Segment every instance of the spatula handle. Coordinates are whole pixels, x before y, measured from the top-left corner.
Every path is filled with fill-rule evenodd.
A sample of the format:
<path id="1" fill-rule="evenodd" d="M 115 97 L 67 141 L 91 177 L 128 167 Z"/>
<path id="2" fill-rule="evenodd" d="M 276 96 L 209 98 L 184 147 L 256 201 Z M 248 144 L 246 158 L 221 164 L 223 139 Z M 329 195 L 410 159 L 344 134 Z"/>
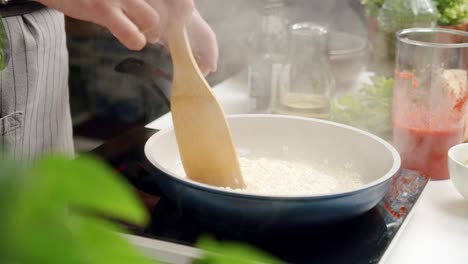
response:
<path id="1" fill-rule="evenodd" d="M 188 37 L 187 32 L 184 25 L 180 23 L 174 23 L 170 28 L 168 35 L 168 42 L 173 64 L 174 75 L 183 76 L 187 76 L 187 78 L 197 78 L 206 83 L 207 86 L 209 86 L 206 81 L 202 74 L 194 57 L 192 51 Z M 183 86 L 181 90 L 173 91 L 173 93 L 180 94 L 186 94 L 191 91 L 191 87 Z"/>

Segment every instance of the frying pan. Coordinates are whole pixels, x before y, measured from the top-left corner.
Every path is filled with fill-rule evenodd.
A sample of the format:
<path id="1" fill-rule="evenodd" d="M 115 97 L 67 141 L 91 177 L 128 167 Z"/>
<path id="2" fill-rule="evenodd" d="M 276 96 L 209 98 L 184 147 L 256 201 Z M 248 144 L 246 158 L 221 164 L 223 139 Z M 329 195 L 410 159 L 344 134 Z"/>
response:
<path id="1" fill-rule="evenodd" d="M 177 175 L 177 167 L 181 165 L 173 129 L 171 128 L 157 132 L 145 143 L 145 154 L 149 164 L 149 168 L 161 190 L 184 214 L 188 214 L 202 221 L 227 227 L 234 225 L 248 230 L 257 231 L 270 229 L 295 227 L 344 221 L 362 214 L 374 207 L 384 196 L 391 184 L 392 177 L 398 173 L 401 163 L 399 154 L 391 145 L 382 139 L 367 132 L 348 126 L 332 122 L 309 118 L 275 115 L 234 115 L 227 118 L 236 148 L 240 156 L 264 157 L 291 160 L 316 161 L 327 160 L 330 166 L 337 167 L 352 163 L 352 168 L 362 176 L 365 184 L 361 187 L 345 191 L 319 195 L 273 196 L 242 193 L 210 186 L 193 181 Z"/>

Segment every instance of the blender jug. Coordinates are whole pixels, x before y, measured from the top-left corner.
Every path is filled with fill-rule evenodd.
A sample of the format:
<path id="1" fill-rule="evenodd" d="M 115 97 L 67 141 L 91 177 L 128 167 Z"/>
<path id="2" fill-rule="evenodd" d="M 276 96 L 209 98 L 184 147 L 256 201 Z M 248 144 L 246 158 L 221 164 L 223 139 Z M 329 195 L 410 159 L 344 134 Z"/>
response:
<path id="1" fill-rule="evenodd" d="M 401 155 L 403 168 L 419 171 L 432 179 L 448 179 L 447 151 L 450 147 L 463 142 L 464 129 L 466 113 L 466 104 L 468 96 L 467 87 L 467 62 L 462 54 L 468 50 L 468 33 L 454 30 L 430 28 L 414 28 L 397 32 L 397 51 L 393 100 L 393 143 Z M 461 42 L 454 40 L 462 38 Z"/>

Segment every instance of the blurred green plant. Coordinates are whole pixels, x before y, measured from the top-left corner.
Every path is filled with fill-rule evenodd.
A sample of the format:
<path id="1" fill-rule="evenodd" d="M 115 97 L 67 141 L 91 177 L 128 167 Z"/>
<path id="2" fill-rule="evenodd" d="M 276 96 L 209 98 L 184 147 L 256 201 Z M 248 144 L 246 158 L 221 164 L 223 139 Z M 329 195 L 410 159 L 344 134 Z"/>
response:
<path id="1" fill-rule="evenodd" d="M 197 243 L 197 247 L 206 252 L 204 259 L 194 261 L 194 264 L 238 264 L 261 263 L 269 263 L 271 264 L 282 263 L 272 256 L 265 253 L 261 252 L 254 248 L 247 245 L 234 242 L 224 241 L 226 242 L 220 242 L 209 236 L 203 236 Z"/>
<path id="2" fill-rule="evenodd" d="M 138 225 L 144 225 L 148 219 L 146 212 L 136 196 L 130 191 L 123 179 L 114 176 L 112 170 L 93 158 L 84 156 L 73 160 L 55 156 L 40 160 L 27 170 L 12 162 L 0 160 L 0 209 L 2 213 L 0 220 L 0 263 L 155 263 L 145 258 L 120 235 L 123 230 L 117 225 L 97 215 L 104 215 Z"/>
<path id="3" fill-rule="evenodd" d="M 332 120 L 338 122 L 353 126 L 373 133 L 385 139 L 389 139 L 391 134 L 392 126 L 392 109 L 393 87 L 394 82 L 392 78 L 388 78 L 381 76 L 373 76 L 369 84 L 365 84 L 355 93 L 343 95 L 337 98 L 332 105 Z"/>
<path id="4" fill-rule="evenodd" d="M 460 25 L 468 21 L 468 0 L 435 0 L 438 10 L 440 14 L 438 22 L 441 25 Z"/>
<path id="5" fill-rule="evenodd" d="M 148 219 L 146 211 L 128 184 L 123 178 L 116 175 L 110 167 L 92 156 L 82 156 L 73 160 L 58 156 L 50 156 L 37 162 L 28 168 L 11 161 L 0 159 L 0 263 L 117 263 L 148 264 L 157 262 L 144 256 L 120 234 L 126 233 L 119 225 L 109 219 L 118 220 L 138 225 L 145 225 Z M 217 242 L 211 239 L 201 239 L 198 245 L 209 252 L 201 259 L 195 262 L 200 264 L 257 263 L 256 260 L 266 263 L 279 263 L 271 257 L 247 245 L 228 242 Z"/>
<path id="6" fill-rule="evenodd" d="M 373 17 L 377 17 L 378 15 L 378 13 L 383 4 L 384 4 L 385 0 L 361 0 L 361 4 L 364 5 L 365 9 L 367 15 Z"/>
<path id="7" fill-rule="evenodd" d="M 437 7 L 438 11 L 438 23 L 445 26 L 450 25 L 460 25 L 468 21 L 468 0 L 433 0 Z M 377 17 L 380 9 L 383 5 L 386 0 L 361 0 L 361 4 L 365 6 L 365 10 L 367 15 L 373 17 Z M 405 9 L 406 11 L 410 11 L 409 9 Z"/>
<path id="8" fill-rule="evenodd" d="M 432 7 L 431 5 L 435 2 L 430 0 L 386 0 L 379 13 L 379 30 L 393 34 L 400 30 L 412 27 L 430 27 L 435 25 L 439 15 L 437 10 L 435 10 L 435 3 Z M 395 39 L 395 36 L 391 37 Z"/>

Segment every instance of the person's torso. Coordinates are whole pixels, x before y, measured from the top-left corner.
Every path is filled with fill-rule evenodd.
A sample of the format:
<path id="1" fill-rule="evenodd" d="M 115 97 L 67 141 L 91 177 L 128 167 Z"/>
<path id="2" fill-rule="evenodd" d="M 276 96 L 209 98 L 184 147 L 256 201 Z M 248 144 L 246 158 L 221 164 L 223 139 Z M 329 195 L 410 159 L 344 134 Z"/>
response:
<path id="1" fill-rule="evenodd" d="M 38 2 L 31 0 L 0 0 L 0 16 L 3 17 L 8 17 L 22 15 L 36 11 L 40 9 L 45 8 L 45 6 Z"/>

